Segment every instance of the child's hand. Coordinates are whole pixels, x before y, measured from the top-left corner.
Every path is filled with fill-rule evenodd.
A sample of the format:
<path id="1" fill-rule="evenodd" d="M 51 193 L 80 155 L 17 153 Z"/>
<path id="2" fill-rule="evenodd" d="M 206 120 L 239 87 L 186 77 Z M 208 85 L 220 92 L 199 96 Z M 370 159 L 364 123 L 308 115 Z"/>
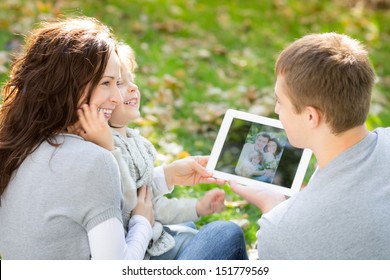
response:
<path id="1" fill-rule="evenodd" d="M 205 193 L 204 197 L 200 199 L 196 205 L 196 210 L 198 214 L 198 216 L 203 216 L 208 215 L 214 213 L 221 212 L 224 208 L 225 193 L 223 190 L 219 189 L 213 189 Z"/>
<path id="2" fill-rule="evenodd" d="M 103 112 L 98 111 L 96 106 L 84 104 L 78 111 L 79 120 L 82 128 L 77 131 L 77 134 L 82 137 L 86 140 L 94 143 L 110 151 L 114 149 L 114 143 L 110 128 L 106 120 L 105 120 Z"/>
<path id="3" fill-rule="evenodd" d="M 142 186 L 142 187 L 138 189 L 138 198 L 137 205 L 132 211 L 132 215 L 139 215 L 143 216 L 149 221 L 152 226 L 154 225 L 154 211 L 152 201 L 152 190 L 146 186 Z"/>
<path id="4" fill-rule="evenodd" d="M 207 156 L 191 156 L 183 159 L 177 160 L 165 166 L 164 165 L 164 170 L 166 181 L 168 186 L 177 185 L 186 185 L 186 186 L 199 184 L 203 183 L 224 185 L 226 182 L 221 179 L 216 179 L 212 177 L 212 172 L 207 171 L 205 167 L 206 167 L 209 157 Z"/>

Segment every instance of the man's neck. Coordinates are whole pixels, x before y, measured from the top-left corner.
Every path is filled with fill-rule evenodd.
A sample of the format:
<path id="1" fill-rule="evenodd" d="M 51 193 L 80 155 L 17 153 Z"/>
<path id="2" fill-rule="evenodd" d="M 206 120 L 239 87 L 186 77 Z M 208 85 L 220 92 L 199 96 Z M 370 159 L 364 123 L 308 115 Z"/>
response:
<path id="1" fill-rule="evenodd" d="M 365 125 L 363 125 L 344 132 L 338 135 L 335 135 L 331 133 L 323 134 L 317 142 L 312 149 L 315 155 L 320 169 L 322 169 L 327 165 L 334 159 L 342 153 L 362 140 L 369 134 L 369 132 Z"/>

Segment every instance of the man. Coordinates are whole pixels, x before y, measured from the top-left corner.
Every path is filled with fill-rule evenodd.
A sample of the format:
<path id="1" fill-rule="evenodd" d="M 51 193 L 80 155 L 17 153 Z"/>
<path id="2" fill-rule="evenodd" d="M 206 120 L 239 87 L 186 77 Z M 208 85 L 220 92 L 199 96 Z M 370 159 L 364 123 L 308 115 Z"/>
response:
<path id="1" fill-rule="evenodd" d="M 240 186 L 231 181 L 232 190 L 259 208 L 263 214 L 259 221 L 260 229 L 257 234 L 259 259 L 390 259 L 390 128 L 381 128 L 371 132 L 367 129 L 365 123 L 369 110 L 371 94 L 375 79 L 375 75 L 368 58 L 367 53 L 361 44 L 347 36 L 334 33 L 308 35 L 294 42 L 279 55 L 275 67 L 277 79 L 275 87 L 276 103 L 275 110 L 286 131 L 290 143 L 296 147 L 311 149 L 317 160 L 318 168 L 307 186 L 299 193 L 288 199 L 281 195 L 264 188 L 249 186 Z"/>

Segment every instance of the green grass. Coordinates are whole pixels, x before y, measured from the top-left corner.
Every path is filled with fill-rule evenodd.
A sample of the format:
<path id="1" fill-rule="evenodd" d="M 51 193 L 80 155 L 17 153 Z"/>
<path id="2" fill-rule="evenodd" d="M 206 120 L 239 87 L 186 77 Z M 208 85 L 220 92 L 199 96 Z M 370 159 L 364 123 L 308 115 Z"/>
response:
<path id="1" fill-rule="evenodd" d="M 139 0 L 93 1 L 20 1 L 4 0 L 0 6 L 0 51 L 8 55 L 11 43 L 22 41 L 22 36 L 17 36 L 12 33 L 24 34 L 40 19 L 51 18 L 61 15 L 83 15 L 96 17 L 111 27 L 118 38 L 127 42 L 135 49 L 139 66 L 136 80 L 141 89 L 144 121 L 137 124 L 143 134 L 155 144 L 159 152 L 166 155 L 165 162 L 178 158 L 178 151 L 185 151 L 192 155 L 210 153 L 224 111 L 228 108 L 250 111 L 273 117 L 273 107 L 274 61 L 278 54 L 288 43 L 308 33 L 334 31 L 348 34 L 360 40 L 368 46 L 372 62 L 380 79 L 375 89 L 372 110 L 368 122 L 370 128 L 390 125 L 389 97 L 390 93 L 390 19 L 389 10 L 377 10 L 348 6 L 341 1 L 283 1 L 279 0 L 247 1 L 170 0 L 166 1 Z M 249 226 L 244 230 L 248 246 L 252 246 L 256 239 L 257 221 L 261 214 L 254 206 L 230 203 L 225 212 L 200 219 L 199 226 L 210 221 L 220 219 L 249 220 Z M 215 186 L 176 187 L 173 196 L 188 196 L 199 197 L 208 189 Z M 225 187 L 228 201 L 234 202 L 241 199 Z M 7 71 L 0 73 L 0 82 L 5 82 Z M 167 143 L 177 143 L 175 152 Z M 0 62 L 7 68 L 10 59 Z M 306 180 L 313 171 L 313 162 Z"/>

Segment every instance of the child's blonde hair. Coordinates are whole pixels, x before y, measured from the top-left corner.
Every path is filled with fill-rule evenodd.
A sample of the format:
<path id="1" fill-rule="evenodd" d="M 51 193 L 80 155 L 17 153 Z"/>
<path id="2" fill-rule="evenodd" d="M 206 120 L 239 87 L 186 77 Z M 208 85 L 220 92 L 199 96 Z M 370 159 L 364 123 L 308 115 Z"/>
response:
<path id="1" fill-rule="evenodd" d="M 249 156 L 249 160 L 252 161 L 254 159 L 256 159 L 260 162 L 258 163 L 262 163 L 264 159 L 264 157 L 262 153 L 255 151 L 254 151 L 250 153 Z"/>
<path id="2" fill-rule="evenodd" d="M 120 42 L 118 45 L 117 49 L 119 58 L 121 62 L 121 71 L 122 75 L 125 73 L 134 73 L 138 65 L 137 64 L 135 58 L 134 50 L 127 44 Z"/>

